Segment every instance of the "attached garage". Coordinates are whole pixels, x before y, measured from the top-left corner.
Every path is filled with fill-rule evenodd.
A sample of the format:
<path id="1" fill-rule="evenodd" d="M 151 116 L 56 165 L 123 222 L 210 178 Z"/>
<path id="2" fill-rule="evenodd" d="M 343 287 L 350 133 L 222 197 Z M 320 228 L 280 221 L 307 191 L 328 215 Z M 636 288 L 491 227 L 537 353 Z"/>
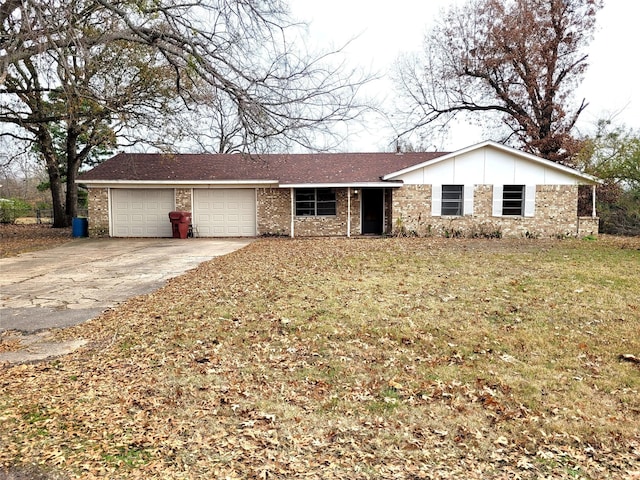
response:
<path id="1" fill-rule="evenodd" d="M 418 234 L 443 235 L 453 228 L 465 236 L 487 231 L 514 238 L 530 234 L 546 236 L 563 235 L 589 235 L 599 231 L 595 206 L 595 190 L 598 179 L 562 165 L 492 142 L 485 142 L 452 152 L 360 153 L 274 154 L 153 154 L 121 153 L 79 176 L 77 181 L 88 188 L 88 235 L 171 237 L 168 213 L 173 210 L 190 212 L 195 237 L 252 237 L 261 235 L 316 236 L 348 236 L 371 233 L 393 233 L 398 226 Z M 591 215 L 583 216 L 577 212 L 579 185 L 592 185 Z"/>
<path id="2" fill-rule="evenodd" d="M 112 236 L 117 237 L 172 237 L 172 228 L 167 214 L 175 208 L 174 189 L 117 189 L 111 189 Z"/>
<path id="3" fill-rule="evenodd" d="M 193 189 L 193 224 L 198 237 L 251 237 L 256 235 L 256 202 L 255 189 L 217 188 L 219 189 Z"/>

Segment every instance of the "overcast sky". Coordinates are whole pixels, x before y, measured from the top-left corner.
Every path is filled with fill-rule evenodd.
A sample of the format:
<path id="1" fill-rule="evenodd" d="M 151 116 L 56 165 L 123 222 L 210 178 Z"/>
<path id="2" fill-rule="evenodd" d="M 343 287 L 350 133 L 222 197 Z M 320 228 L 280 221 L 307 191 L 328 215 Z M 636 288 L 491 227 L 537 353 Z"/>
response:
<path id="1" fill-rule="evenodd" d="M 340 47 L 353 38 L 353 42 L 346 47 L 348 61 L 383 74 L 387 73 L 400 53 L 419 50 L 426 29 L 437 17 L 440 10 L 455 0 L 288 0 L 293 16 L 310 24 L 308 41 L 310 46 L 321 48 Z M 576 101 L 586 98 L 590 105 L 581 117 L 580 131 L 586 131 L 596 119 L 618 112 L 616 120 L 636 129 L 640 129 L 640 79 L 638 21 L 640 17 L 640 2 L 625 0 L 605 0 L 605 7 L 599 12 L 595 37 L 589 49 L 590 65 L 582 85 L 576 93 Z M 349 142 L 343 149 L 353 151 L 376 151 L 388 148 L 388 139 L 393 135 L 393 131 L 383 131 L 381 126 L 369 125 L 366 131 L 353 131 Z M 449 139 L 435 147 L 447 150 L 455 150 L 484 139 L 484 134 L 477 129 L 473 130 L 464 129 L 452 132 Z M 370 91 L 382 97 L 393 94 L 388 78 L 375 82 Z"/>

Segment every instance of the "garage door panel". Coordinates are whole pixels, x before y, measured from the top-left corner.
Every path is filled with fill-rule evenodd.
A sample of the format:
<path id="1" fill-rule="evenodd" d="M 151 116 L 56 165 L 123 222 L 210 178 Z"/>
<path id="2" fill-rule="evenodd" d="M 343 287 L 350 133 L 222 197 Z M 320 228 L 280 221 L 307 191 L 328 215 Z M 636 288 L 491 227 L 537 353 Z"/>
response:
<path id="1" fill-rule="evenodd" d="M 195 189 L 194 194 L 194 213 L 193 217 L 194 225 L 199 237 L 256 236 L 256 225 L 255 189 Z"/>
<path id="2" fill-rule="evenodd" d="M 112 215 L 113 223 L 112 227 L 113 235 L 119 237 L 172 237 L 172 228 L 167 214 L 174 209 L 174 189 L 112 189 Z"/>

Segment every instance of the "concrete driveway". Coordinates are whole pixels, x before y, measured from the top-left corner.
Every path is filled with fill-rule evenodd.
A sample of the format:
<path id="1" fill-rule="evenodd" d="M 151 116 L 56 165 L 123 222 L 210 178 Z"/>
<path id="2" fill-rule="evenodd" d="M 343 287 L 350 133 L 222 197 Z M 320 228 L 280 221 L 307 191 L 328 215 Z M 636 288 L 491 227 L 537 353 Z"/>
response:
<path id="1" fill-rule="evenodd" d="M 45 329 L 71 326 L 93 318 L 106 309 L 134 296 L 150 292 L 162 286 L 167 279 L 177 276 L 212 258 L 232 252 L 249 244 L 253 239 L 199 239 L 79 239 L 59 247 L 0 260 L 0 331 L 17 330 L 27 333 Z"/>

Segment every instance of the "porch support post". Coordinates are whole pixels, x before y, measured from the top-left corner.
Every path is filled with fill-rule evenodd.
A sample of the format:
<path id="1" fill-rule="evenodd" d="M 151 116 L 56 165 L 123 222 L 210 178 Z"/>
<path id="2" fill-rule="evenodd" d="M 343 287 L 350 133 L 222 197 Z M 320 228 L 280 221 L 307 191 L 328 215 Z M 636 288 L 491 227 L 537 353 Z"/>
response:
<path id="1" fill-rule="evenodd" d="M 592 216 L 594 219 L 597 215 L 596 208 L 596 186 L 595 183 L 592 187 Z"/>
<path id="2" fill-rule="evenodd" d="M 294 239 L 295 233 L 294 235 L 295 215 L 295 193 L 294 188 L 290 188 L 291 204 L 290 211 L 291 209 L 290 215 L 291 219 L 290 230 L 290 237 Z"/>
<path id="3" fill-rule="evenodd" d="M 351 234 L 351 188 L 347 186 L 347 237 L 350 238 Z"/>

